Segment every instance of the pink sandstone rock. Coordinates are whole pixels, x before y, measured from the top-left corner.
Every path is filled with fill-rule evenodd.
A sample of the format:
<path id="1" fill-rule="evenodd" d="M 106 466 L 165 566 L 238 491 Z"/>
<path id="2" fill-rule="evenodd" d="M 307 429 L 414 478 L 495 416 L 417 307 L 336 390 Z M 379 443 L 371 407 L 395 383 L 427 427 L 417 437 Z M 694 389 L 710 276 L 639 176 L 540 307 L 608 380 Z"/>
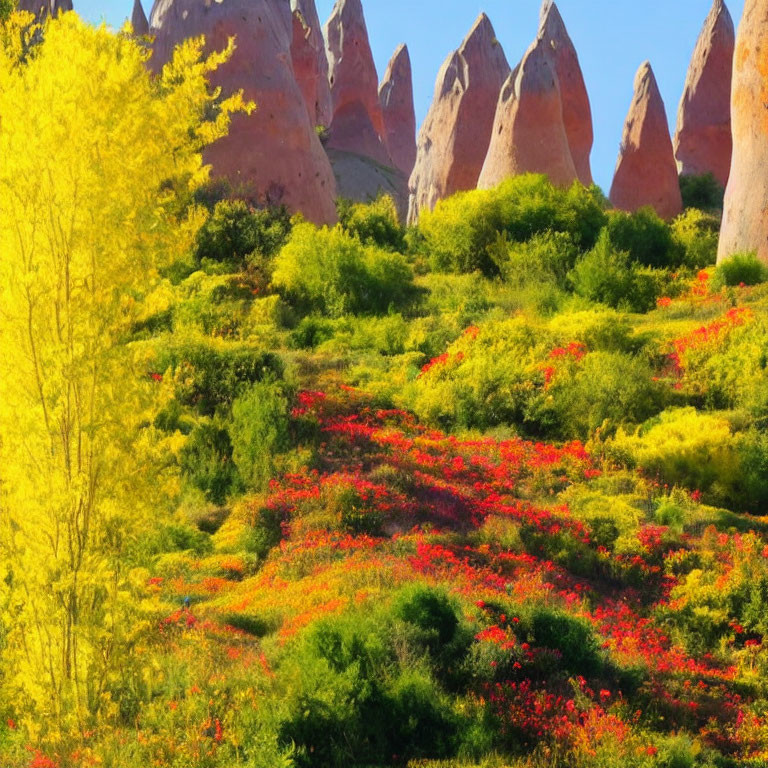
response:
<path id="1" fill-rule="evenodd" d="M 330 124 L 332 117 L 332 102 L 330 90 L 328 64 L 323 35 L 314 0 L 291 0 L 291 7 L 293 15 L 293 32 L 291 49 L 292 61 L 297 82 L 304 96 L 313 124 L 327 128 Z"/>
<path id="2" fill-rule="evenodd" d="M 379 97 L 382 108 L 385 128 L 385 140 L 394 164 L 408 178 L 413 170 L 416 158 L 416 121 L 414 103 L 411 61 L 407 45 L 400 45 L 390 61 L 383 79 L 379 87 Z"/>
<path id="3" fill-rule="evenodd" d="M 261 203 L 283 204 L 318 224 L 335 222 L 335 182 L 330 164 L 308 115 L 304 99 L 294 77 L 291 61 L 292 17 L 287 0 L 156 0 L 151 17 L 151 30 L 155 37 L 152 65 L 156 70 L 169 60 L 175 46 L 186 38 L 205 35 L 207 50 L 222 50 L 230 37 L 235 37 L 237 48 L 231 59 L 212 75 L 212 85 L 220 87 L 225 95 L 242 89 L 245 97 L 258 105 L 252 115 L 235 115 L 228 136 L 206 149 L 203 159 L 212 166 L 214 176 L 226 177 L 237 192 Z"/>
<path id="4" fill-rule="evenodd" d="M 135 35 L 140 36 L 145 36 L 149 34 L 149 24 L 142 5 L 141 0 L 134 0 L 134 5 L 132 13 L 131 21 L 133 29 Z"/>
<path id="5" fill-rule="evenodd" d="M 47 16 L 56 17 L 59 13 L 73 10 L 73 5 L 72 0 L 18 0 L 17 10 L 33 13 L 38 19 L 42 19 Z"/>
<path id="6" fill-rule="evenodd" d="M 572 156 L 564 123 L 560 89 L 547 38 L 541 35 L 528 50 L 521 63 L 506 81 L 499 99 L 489 150 L 478 183 L 478 188 L 492 188 L 507 178 L 526 173 L 543 173 L 557 186 L 570 186 L 578 177 Z"/>
<path id="7" fill-rule="evenodd" d="M 386 146 L 383 115 L 378 95 L 378 78 L 368 36 L 361 0 L 337 0 L 325 29 L 333 110 L 333 118 L 328 132 L 327 147 L 368 157 L 387 166 L 392 166 L 392 161 Z"/>
<path id="8" fill-rule="evenodd" d="M 768 0 L 747 0 L 736 40 L 731 105 L 733 139 L 733 157 L 726 194 L 718 257 L 720 262 L 738 252 L 754 251 L 763 262 L 768 263 Z"/>
<path id="9" fill-rule="evenodd" d="M 667 219 L 677 216 L 683 209 L 676 164 L 664 104 L 650 62 L 645 62 L 639 69 L 635 79 L 633 101 L 626 120 L 621 147 L 610 196 L 611 203 L 618 209 L 633 212 L 645 206 L 652 206 L 660 216 Z"/>
<path id="10" fill-rule="evenodd" d="M 587 187 L 593 183 L 590 162 L 590 157 L 593 144 L 593 126 L 590 102 L 576 50 L 566 28 L 557 6 L 553 0 L 544 0 L 542 8 L 539 36 L 543 37 L 552 59 L 560 90 L 564 125 L 573 160 L 579 180 Z"/>
<path id="11" fill-rule="evenodd" d="M 683 175 L 698 175 L 712 173 L 724 188 L 727 184 L 732 154 L 731 115 L 730 102 L 735 35 L 733 22 L 723 0 L 715 0 L 695 48 L 678 113 L 678 121 L 674 144 L 679 171 Z"/>
<path id="12" fill-rule="evenodd" d="M 422 209 L 432 209 L 439 200 L 460 191 L 476 188 L 489 146 L 500 90 L 511 70 L 489 19 L 482 13 L 459 49 L 447 58 L 438 75 L 433 102 L 419 134 L 416 164 L 409 183 L 409 221 L 415 224 Z"/>

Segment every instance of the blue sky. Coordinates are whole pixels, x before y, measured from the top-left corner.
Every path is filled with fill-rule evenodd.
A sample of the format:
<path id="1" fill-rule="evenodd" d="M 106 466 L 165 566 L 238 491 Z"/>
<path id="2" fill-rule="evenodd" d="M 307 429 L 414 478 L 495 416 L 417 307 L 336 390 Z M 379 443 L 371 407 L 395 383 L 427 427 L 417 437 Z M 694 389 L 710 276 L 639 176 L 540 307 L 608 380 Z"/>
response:
<path id="1" fill-rule="evenodd" d="M 625 118 L 631 99 L 634 74 L 644 59 L 650 59 L 660 85 L 670 122 L 674 123 L 690 57 L 702 25 L 711 5 L 710 0 L 598 0 L 556 0 L 578 51 L 592 104 L 595 129 L 595 144 L 592 157 L 594 178 L 607 191 L 610 186 Z M 381 75 L 393 50 L 402 42 L 407 42 L 412 56 L 417 117 L 420 123 L 429 107 L 439 66 L 450 51 L 457 47 L 481 10 L 489 14 L 512 67 L 517 63 L 536 33 L 540 0 L 363 0 L 376 63 Z M 85 17 L 95 21 L 105 19 L 112 24 L 119 24 L 130 12 L 133 0 L 74 0 L 76 9 Z M 737 25 L 742 12 L 744 0 L 730 0 L 728 5 Z M 316 0 L 321 18 L 325 20 L 331 11 L 333 0 Z"/>

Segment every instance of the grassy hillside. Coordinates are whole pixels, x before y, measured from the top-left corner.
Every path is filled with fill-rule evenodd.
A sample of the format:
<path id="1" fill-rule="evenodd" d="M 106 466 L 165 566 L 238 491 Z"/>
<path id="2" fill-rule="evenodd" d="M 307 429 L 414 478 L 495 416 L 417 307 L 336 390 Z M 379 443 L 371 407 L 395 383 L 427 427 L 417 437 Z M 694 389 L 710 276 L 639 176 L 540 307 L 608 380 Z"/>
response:
<path id="1" fill-rule="evenodd" d="M 296 766 L 526 766 L 609 767 L 760 766 L 768 757 L 765 635 L 768 624 L 768 377 L 768 290 L 765 269 L 747 255 L 715 271 L 716 219 L 692 209 L 670 226 L 646 211 L 634 216 L 607 212 L 598 190 L 555 191 L 541 178 L 524 177 L 491 192 L 468 193 L 444 202 L 413 231 L 402 231 L 389 201 L 342 208 L 342 225 L 330 231 L 237 203 L 211 201 L 193 248 L 132 297 L 138 310 L 127 344 L 150 391 L 151 413 L 142 426 L 160 499 L 148 525 L 132 534 L 122 556 L 133 586 L 130 651 L 111 672 L 86 732 L 54 733 L 24 701 L 4 701 L 0 751 L 11 766 Z"/>

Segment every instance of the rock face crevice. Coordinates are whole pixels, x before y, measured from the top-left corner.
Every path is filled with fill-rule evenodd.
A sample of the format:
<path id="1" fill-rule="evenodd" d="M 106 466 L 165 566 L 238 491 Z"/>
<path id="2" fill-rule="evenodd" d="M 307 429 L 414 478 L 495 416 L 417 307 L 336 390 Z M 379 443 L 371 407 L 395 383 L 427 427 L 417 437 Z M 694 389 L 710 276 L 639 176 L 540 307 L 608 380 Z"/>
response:
<path id="1" fill-rule="evenodd" d="M 529 48 L 520 64 L 507 80 L 502 90 L 498 105 L 489 149 L 478 184 L 479 188 L 492 188 L 507 178 L 527 173 L 545 173 L 553 183 L 559 186 L 570 186 L 577 178 L 577 171 L 573 160 L 563 117 L 563 107 L 558 79 L 547 38 L 542 36 Z"/>
<path id="2" fill-rule="evenodd" d="M 293 16 L 293 25 L 291 49 L 292 62 L 297 83 L 304 97 L 312 123 L 317 126 L 329 127 L 332 117 L 333 111 L 329 80 L 329 71 L 324 39 L 314 0 L 291 0 L 291 9 Z"/>
<path id="3" fill-rule="evenodd" d="M 409 183 L 409 222 L 415 222 L 423 209 L 431 210 L 438 201 L 457 192 L 476 188 L 489 147 L 500 91 L 510 72 L 508 63 L 489 18 L 481 14 L 460 47 L 446 59 L 438 75 L 433 102 L 418 137 L 416 164 Z"/>
<path id="4" fill-rule="evenodd" d="M 719 247 L 719 261 L 739 252 L 755 251 L 763 262 L 768 263 L 768 0 L 746 0 L 744 12 L 736 40 L 733 75 L 731 106 L 733 141 L 733 157 L 728 185 L 726 190 L 724 212 Z"/>
<path id="5" fill-rule="evenodd" d="M 560 91 L 563 121 L 573 162 L 579 179 L 586 187 L 593 183 L 590 160 L 594 139 L 592 112 L 588 94 L 578 56 L 561 15 L 553 0 L 544 0 L 542 7 L 539 34 L 550 53 Z"/>
<path id="6" fill-rule="evenodd" d="M 407 177 L 411 176 L 416 160 L 416 120 L 414 102 L 411 61 L 407 45 L 402 45 L 397 48 L 390 61 L 379 88 L 379 98 L 383 114 L 386 144 L 395 167 Z"/>
<path id="7" fill-rule="evenodd" d="M 369 40 L 361 0 L 337 0 L 325 29 L 333 110 L 333 115 L 326 144 L 328 148 L 361 155 L 387 166 L 393 165 L 386 145 L 384 119 L 378 92 L 378 78 Z"/>
<path id="8" fill-rule="evenodd" d="M 243 90 L 246 99 L 254 101 L 258 108 L 250 115 L 235 115 L 229 135 L 205 149 L 204 160 L 212 166 L 214 176 L 226 177 L 237 192 L 259 203 L 285 204 L 292 212 L 302 212 L 309 220 L 319 223 L 330 223 L 336 221 L 334 176 L 329 162 L 310 119 L 304 98 L 296 82 L 291 58 L 292 16 L 288 0 L 219 0 L 212 2 L 197 0 L 157 0 L 151 15 L 151 31 L 155 38 L 151 64 L 156 70 L 169 60 L 176 45 L 189 37 L 205 35 L 207 50 L 222 50 L 231 37 L 235 37 L 237 47 L 231 59 L 212 75 L 212 85 L 220 87 L 224 95 Z"/>
<path id="9" fill-rule="evenodd" d="M 678 113 L 677 129 L 674 141 L 675 153 L 681 175 L 698 175 L 712 173 L 724 188 L 727 184 L 730 172 L 732 149 L 731 116 L 731 90 L 735 35 L 733 21 L 723 0 L 715 0 L 695 47 Z"/>
<path id="10" fill-rule="evenodd" d="M 650 62 L 645 62 L 638 71 L 635 79 L 633 100 L 625 124 L 621 146 L 610 196 L 611 203 L 618 209 L 632 212 L 649 205 L 663 218 L 670 219 L 682 213 L 682 201 L 676 164 L 664 105 Z"/>

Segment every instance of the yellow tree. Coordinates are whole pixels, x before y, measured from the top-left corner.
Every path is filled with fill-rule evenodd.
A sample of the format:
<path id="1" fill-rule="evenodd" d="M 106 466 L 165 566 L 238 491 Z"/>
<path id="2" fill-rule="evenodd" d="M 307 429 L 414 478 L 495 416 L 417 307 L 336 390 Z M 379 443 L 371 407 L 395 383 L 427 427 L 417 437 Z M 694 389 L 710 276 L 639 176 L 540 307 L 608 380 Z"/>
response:
<path id="1" fill-rule="evenodd" d="M 204 145 L 227 132 L 231 112 L 251 108 L 238 96 L 224 100 L 208 89 L 207 77 L 232 51 L 203 59 L 201 39 L 184 44 L 159 77 L 148 74 L 145 49 L 128 35 L 90 26 L 71 13 L 48 23 L 31 52 L 18 43 L 21 24 L 13 18 L 5 24 L 0 61 L 0 585 L 4 614 L 3 693 L 15 700 L 28 727 L 47 731 L 50 737 L 86 727 L 109 700 L 108 684 L 131 637 L 130 578 L 121 558 L 125 542 L 152 504 L 141 454 L 142 387 L 127 338 L 136 291 L 149 284 L 159 266 L 189 245 L 198 219 L 189 203 L 193 192 L 208 176 L 199 154 Z"/>

